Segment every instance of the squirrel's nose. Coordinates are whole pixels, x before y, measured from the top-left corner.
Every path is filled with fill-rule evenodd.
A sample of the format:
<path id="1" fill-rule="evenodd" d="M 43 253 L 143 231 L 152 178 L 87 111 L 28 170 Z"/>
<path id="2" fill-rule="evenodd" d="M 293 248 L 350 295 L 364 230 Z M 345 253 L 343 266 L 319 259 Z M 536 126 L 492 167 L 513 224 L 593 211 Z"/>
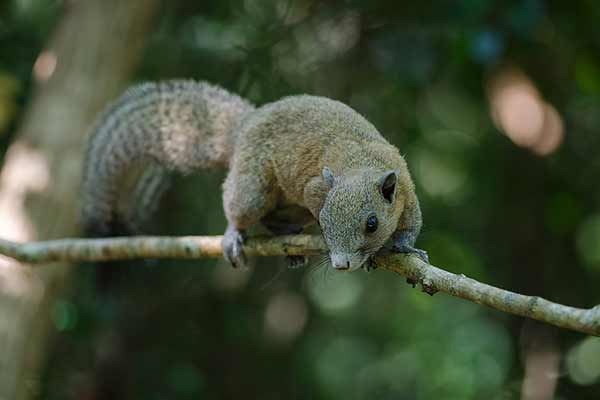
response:
<path id="1" fill-rule="evenodd" d="M 332 256 L 331 254 L 331 259 L 333 267 L 338 270 L 346 270 L 350 269 L 350 261 L 348 258 L 341 255 L 337 255 L 333 254 Z"/>
<path id="2" fill-rule="evenodd" d="M 334 264 L 334 268 L 338 270 L 348 270 L 350 268 L 350 264 L 348 260 L 346 263 L 347 264 L 343 264 L 337 265 L 339 264 Z"/>

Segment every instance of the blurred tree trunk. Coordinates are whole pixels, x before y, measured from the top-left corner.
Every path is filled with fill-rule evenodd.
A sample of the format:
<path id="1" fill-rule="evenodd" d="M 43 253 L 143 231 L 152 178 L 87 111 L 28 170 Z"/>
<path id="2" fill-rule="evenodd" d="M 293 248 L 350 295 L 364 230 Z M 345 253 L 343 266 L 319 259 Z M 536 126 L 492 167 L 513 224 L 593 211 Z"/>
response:
<path id="1" fill-rule="evenodd" d="M 65 2 L 65 13 L 47 47 L 40 55 L 34 67 L 34 72 L 38 85 L 15 141 L 8 150 L 5 163 L 0 173 L 0 237 L 23 241 L 76 235 L 79 205 L 78 191 L 86 131 L 97 112 L 122 89 L 138 63 L 152 19 L 158 7 L 158 0 L 88 0 Z M 56 302 L 64 295 L 71 269 L 68 265 L 55 265 L 50 268 L 36 269 L 0 258 L 0 399 L 26 399 L 35 397 L 39 392 L 39 374 L 45 360 L 46 345 L 53 330 L 51 319 Z"/>

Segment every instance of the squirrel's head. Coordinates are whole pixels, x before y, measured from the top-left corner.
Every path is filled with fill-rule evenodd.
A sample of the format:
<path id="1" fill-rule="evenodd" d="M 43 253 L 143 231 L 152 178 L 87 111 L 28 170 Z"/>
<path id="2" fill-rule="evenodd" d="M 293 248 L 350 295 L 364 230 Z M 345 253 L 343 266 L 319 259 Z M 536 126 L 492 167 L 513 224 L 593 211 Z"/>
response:
<path id="1" fill-rule="evenodd" d="M 330 188 L 319 215 L 319 223 L 326 243 L 330 251 L 331 263 L 335 269 L 352 271 L 359 269 L 374 253 L 380 250 L 396 229 L 399 217 L 404 206 L 402 196 L 398 196 L 398 172 L 393 170 L 379 171 L 373 169 L 355 170 L 346 175 L 336 177 L 328 167 L 324 167 L 322 175 L 325 182 Z"/>

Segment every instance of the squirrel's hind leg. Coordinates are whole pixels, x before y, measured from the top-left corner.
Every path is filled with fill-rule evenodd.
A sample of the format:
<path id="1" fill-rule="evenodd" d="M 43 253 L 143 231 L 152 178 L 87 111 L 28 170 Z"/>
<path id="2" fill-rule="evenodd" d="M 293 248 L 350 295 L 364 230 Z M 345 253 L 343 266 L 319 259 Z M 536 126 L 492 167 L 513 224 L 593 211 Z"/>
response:
<path id="1" fill-rule="evenodd" d="M 268 219 L 263 219 L 262 223 L 267 229 L 275 235 L 291 235 L 300 234 L 303 232 L 304 228 L 302 224 L 292 223 L 280 223 L 279 221 Z M 289 268 L 294 269 L 306 266 L 308 263 L 308 258 L 303 255 L 287 255 L 286 258 Z"/>

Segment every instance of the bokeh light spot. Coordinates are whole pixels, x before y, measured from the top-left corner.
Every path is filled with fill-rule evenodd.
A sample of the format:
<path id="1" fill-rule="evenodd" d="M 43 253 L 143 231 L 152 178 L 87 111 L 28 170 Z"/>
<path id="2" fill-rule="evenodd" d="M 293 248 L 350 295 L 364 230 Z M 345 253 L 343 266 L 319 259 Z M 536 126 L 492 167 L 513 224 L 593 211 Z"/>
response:
<path id="1" fill-rule="evenodd" d="M 528 148 L 538 155 L 543 156 L 551 154 L 559 147 L 563 140 L 564 130 L 562 118 L 552 105 L 545 102 L 532 80 L 521 71 L 515 68 L 506 68 L 494 76 L 488 85 L 488 93 L 492 117 L 497 127 L 518 146 Z"/>
<path id="2" fill-rule="evenodd" d="M 545 156 L 554 152 L 562 143 L 564 134 L 564 128 L 562 119 L 555 108 L 549 104 L 544 104 L 545 112 L 544 124 L 542 130 L 542 134 L 540 138 L 532 147 L 533 152 L 541 156 Z"/>
<path id="3" fill-rule="evenodd" d="M 56 54 L 52 51 L 48 50 L 43 50 L 40 54 L 36 60 L 33 69 L 33 74 L 35 78 L 38 82 L 45 82 L 51 78 L 54 73 L 57 66 L 57 58 Z"/>
<path id="4" fill-rule="evenodd" d="M 483 64 L 489 64 L 495 62 L 504 50 L 504 42 L 502 37 L 498 32 L 492 31 L 484 31 L 475 35 L 471 44 L 471 53 L 474 60 Z"/>
<path id="5" fill-rule="evenodd" d="M 269 302 L 266 308 L 264 325 L 266 334 L 270 337 L 281 342 L 287 342 L 292 340 L 300 334 L 305 326 L 308 316 L 308 310 L 304 299 L 299 295 L 289 292 L 285 292 L 274 296 Z"/>
<path id="6" fill-rule="evenodd" d="M 579 343 L 570 350 L 567 355 L 567 368 L 569 375 L 573 381 L 580 385 L 590 385 L 600 381 L 600 338 L 596 337 L 588 337 Z"/>
<path id="7" fill-rule="evenodd" d="M 363 290 L 363 283 L 359 278 L 357 273 L 346 273 L 334 272 L 325 280 L 314 280 L 310 282 L 308 287 L 311 300 L 323 311 L 327 313 L 336 313 L 350 308 L 358 302 Z"/>
<path id="8" fill-rule="evenodd" d="M 320 353 L 316 361 L 316 372 L 319 379 L 325 387 L 332 389 L 337 393 L 339 397 L 343 398 L 351 394 L 356 387 L 354 377 L 363 367 L 372 363 L 374 359 L 374 350 L 372 345 L 367 341 L 354 337 L 338 337 L 323 345 Z M 339 395 L 342 393 L 346 395 Z"/>
<path id="9" fill-rule="evenodd" d="M 530 146 L 538 141 L 543 127 L 544 115 L 544 110 L 537 97 L 536 91 L 530 84 L 523 82 L 513 82 L 503 88 L 496 94 L 495 103 L 495 111 L 496 119 L 500 127 L 513 142 L 518 145 L 524 147 Z"/>
<path id="10" fill-rule="evenodd" d="M 463 194 L 463 190 L 467 179 L 466 172 L 460 160 L 441 156 L 423 148 L 418 148 L 414 153 L 412 160 L 414 166 L 414 170 L 417 177 L 416 181 L 420 183 L 428 194 L 434 196 L 445 197 L 451 199 L 457 199 Z"/>

